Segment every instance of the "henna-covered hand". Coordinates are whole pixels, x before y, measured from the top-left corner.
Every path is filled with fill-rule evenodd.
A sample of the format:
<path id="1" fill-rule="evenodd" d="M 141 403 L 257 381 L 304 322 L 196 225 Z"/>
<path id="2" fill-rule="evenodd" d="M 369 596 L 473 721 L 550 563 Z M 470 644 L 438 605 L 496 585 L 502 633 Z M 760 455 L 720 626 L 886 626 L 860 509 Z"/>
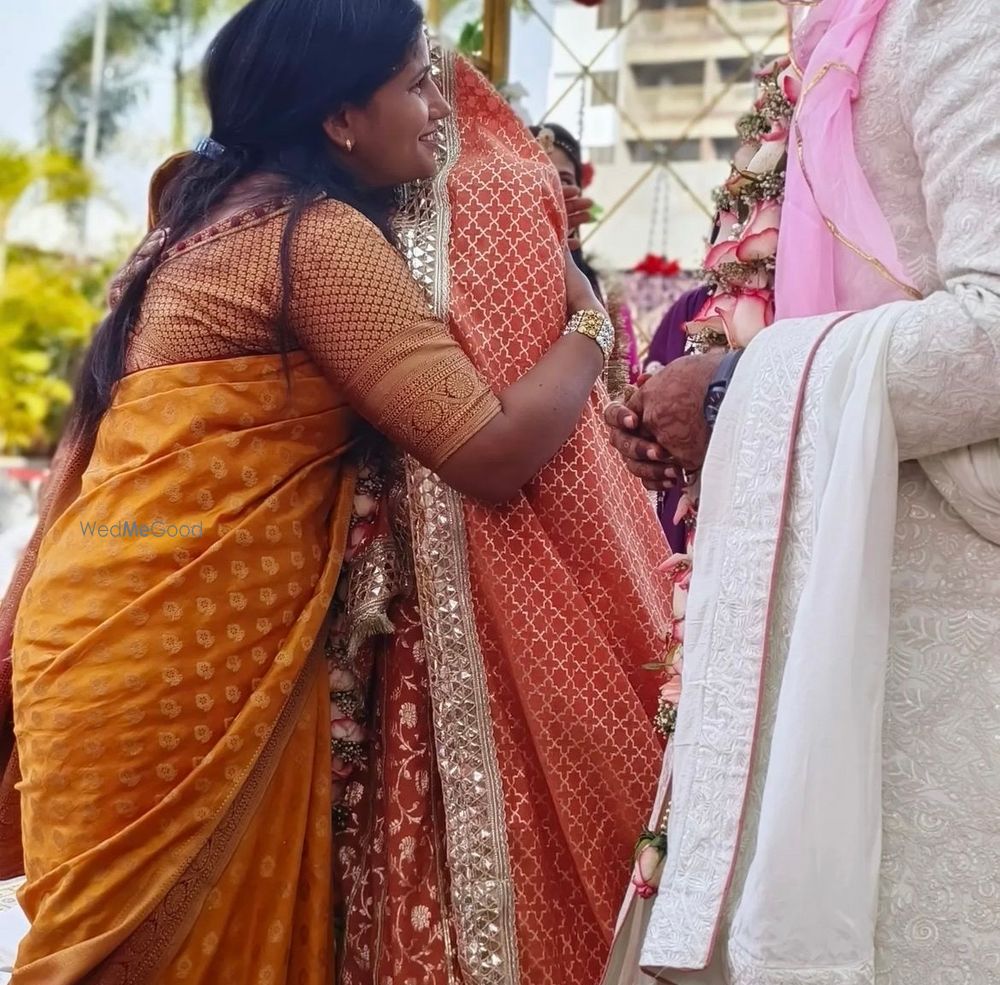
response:
<path id="1" fill-rule="evenodd" d="M 704 415 L 704 405 L 707 389 L 725 353 L 719 351 L 701 355 L 687 356 L 674 361 L 649 379 L 642 388 L 642 428 L 659 445 L 668 450 L 671 457 L 687 471 L 700 469 L 704 461 L 710 434 Z"/>
<path id="2" fill-rule="evenodd" d="M 628 470 L 642 481 L 644 486 L 651 491 L 670 490 L 676 483 L 680 474 L 676 464 L 670 461 L 669 452 L 651 440 L 641 427 L 641 398 L 634 394 L 625 402 L 613 402 L 606 407 L 604 417 L 609 429 L 611 444 L 621 455 Z"/>
<path id="3" fill-rule="evenodd" d="M 679 468 L 691 471 L 699 469 L 703 463 L 710 433 L 704 418 L 704 401 L 708 386 L 725 353 L 720 351 L 676 360 L 650 378 L 630 396 L 627 402 L 610 404 L 604 413 L 612 444 L 623 457 L 630 472 L 643 480 L 647 488 L 658 490 L 670 488 L 676 481 Z"/>

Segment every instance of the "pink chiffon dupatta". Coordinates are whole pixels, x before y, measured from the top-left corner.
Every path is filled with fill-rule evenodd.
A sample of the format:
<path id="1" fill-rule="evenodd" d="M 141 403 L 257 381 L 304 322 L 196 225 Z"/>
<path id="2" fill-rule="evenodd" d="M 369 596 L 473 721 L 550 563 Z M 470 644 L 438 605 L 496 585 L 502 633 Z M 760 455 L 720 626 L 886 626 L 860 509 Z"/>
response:
<path id="1" fill-rule="evenodd" d="M 810 9 L 793 37 L 793 60 L 802 77 L 802 93 L 793 119 L 776 270 L 776 318 L 781 319 L 874 308 L 896 300 L 921 298 L 907 280 L 890 226 L 875 197 L 857 157 L 854 138 L 854 104 L 860 92 L 860 72 L 887 0 L 823 0 Z"/>

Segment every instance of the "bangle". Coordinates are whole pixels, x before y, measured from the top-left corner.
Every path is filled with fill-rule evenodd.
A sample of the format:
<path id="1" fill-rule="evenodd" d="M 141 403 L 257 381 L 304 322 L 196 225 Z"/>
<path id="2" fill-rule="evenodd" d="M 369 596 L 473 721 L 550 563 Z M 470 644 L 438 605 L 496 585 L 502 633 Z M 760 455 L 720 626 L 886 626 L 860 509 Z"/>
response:
<path id="1" fill-rule="evenodd" d="M 565 328 L 563 335 L 575 333 L 583 335 L 593 340 L 602 351 L 605 365 L 607 365 L 613 350 L 615 335 L 614 327 L 606 314 L 595 310 L 584 310 L 576 313 L 571 317 Z"/>

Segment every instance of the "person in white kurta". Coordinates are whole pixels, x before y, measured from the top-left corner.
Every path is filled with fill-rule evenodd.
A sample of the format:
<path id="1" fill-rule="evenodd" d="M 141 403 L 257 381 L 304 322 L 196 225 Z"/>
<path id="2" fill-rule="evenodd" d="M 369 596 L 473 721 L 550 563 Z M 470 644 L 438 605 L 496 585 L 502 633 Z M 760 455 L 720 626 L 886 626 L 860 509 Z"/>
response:
<path id="1" fill-rule="evenodd" d="M 659 981 L 700 985 L 988 985 L 1000 982 L 1000 15 L 996 0 L 889 0 L 864 64 L 855 116 L 856 151 L 921 300 L 898 302 L 848 317 L 832 328 L 830 316 L 779 322 L 758 336 L 744 355 L 724 402 L 705 465 L 675 756 L 667 863 L 642 950 L 642 967 Z"/>

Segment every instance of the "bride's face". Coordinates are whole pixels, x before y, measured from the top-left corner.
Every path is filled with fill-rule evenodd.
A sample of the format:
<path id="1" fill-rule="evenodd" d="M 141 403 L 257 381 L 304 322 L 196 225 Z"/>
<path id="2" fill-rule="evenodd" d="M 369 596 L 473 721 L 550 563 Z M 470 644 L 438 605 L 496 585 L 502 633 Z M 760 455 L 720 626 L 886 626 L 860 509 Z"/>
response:
<path id="1" fill-rule="evenodd" d="M 343 116 L 352 145 L 351 152 L 342 155 L 344 162 L 361 182 L 370 187 L 385 188 L 431 177 L 438 171 L 439 124 L 453 112 L 439 90 L 432 73 L 430 56 L 426 40 L 421 36 L 407 60 L 390 80 L 379 89 L 364 107 L 345 109 Z"/>

